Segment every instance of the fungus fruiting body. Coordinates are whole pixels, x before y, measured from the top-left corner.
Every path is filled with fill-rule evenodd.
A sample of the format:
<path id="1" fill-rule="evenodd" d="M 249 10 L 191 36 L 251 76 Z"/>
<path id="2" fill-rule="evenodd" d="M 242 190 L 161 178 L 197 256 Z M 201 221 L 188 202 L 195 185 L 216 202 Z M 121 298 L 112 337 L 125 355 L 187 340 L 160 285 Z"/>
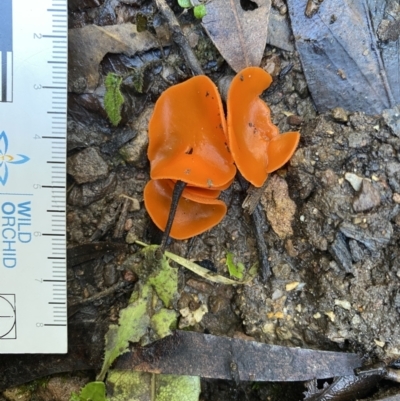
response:
<path id="1" fill-rule="evenodd" d="M 272 83 L 272 77 L 259 67 L 249 67 L 237 74 L 233 80 L 228 94 L 227 105 L 227 124 L 225 119 L 221 98 L 213 82 L 207 76 L 197 76 L 166 90 L 157 101 L 149 126 L 149 139 L 148 156 L 151 166 L 150 179 L 144 190 L 144 199 L 146 208 L 153 221 L 164 233 L 163 245 L 168 235 L 176 239 L 187 239 L 208 230 L 220 222 L 226 214 L 226 205 L 219 199 L 220 192 L 228 187 L 234 179 L 237 167 L 244 177 L 255 186 L 262 186 L 269 173 L 282 167 L 291 157 L 299 142 L 299 132 L 291 132 L 280 134 L 278 128 L 271 122 L 270 109 L 258 96 Z"/>
<path id="2" fill-rule="evenodd" d="M 273 82 L 270 74 L 258 67 L 247 67 L 234 77 L 228 93 L 227 106 L 228 143 L 237 168 L 246 179 L 255 186 L 260 187 L 265 181 L 269 173 L 281 168 L 290 158 L 294 152 L 299 142 L 299 132 L 291 132 L 280 134 L 278 128 L 272 123 L 269 108 L 258 96 Z"/>
<path id="3" fill-rule="evenodd" d="M 151 181 L 145 186 L 144 197 L 146 208 L 155 224 L 162 230 L 166 229 L 176 182 L 182 182 L 186 185 L 177 204 L 176 212 L 170 234 L 173 238 L 184 239 L 200 234 L 219 223 L 226 213 L 226 205 L 217 198 L 222 190 L 227 188 L 234 179 L 236 168 L 227 146 L 226 125 L 221 98 L 214 83 L 207 76 L 197 76 L 166 90 L 157 101 L 149 126 L 149 140 L 148 155 L 151 166 Z"/>
<path id="4" fill-rule="evenodd" d="M 185 188 L 179 200 L 173 224 L 170 232 L 170 236 L 176 239 L 186 239 L 198 235 L 216 225 L 222 220 L 226 213 L 227 208 L 225 203 L 213 197 L 204 197 L 198 196 Z M 150 216 L 157 227 L 164 231 L 167 224 L 172 201 L 172 196 L 174 183 L 170 180 L 152 180 L 145 186 L 144 195 L 146 206 Z M 219 191 L 214 191 L 213 195 L 219 195 Z"/>
<path id="5" fill-rule="evenodd" d="M 236 170 L 232 157 L 227 147 L 226 126 L 221 98 L 214 83 L 207 76 L 196 76 L 180 84 L 171 87 L 162 94 L 156 103 L 153 115 L 149 124 L 149 140 L 148 155 L 151 165 L 151 178 L 180 180 L 192 186 L 203 188 L 217 188 L 225 186 L 233 180 Z"/>

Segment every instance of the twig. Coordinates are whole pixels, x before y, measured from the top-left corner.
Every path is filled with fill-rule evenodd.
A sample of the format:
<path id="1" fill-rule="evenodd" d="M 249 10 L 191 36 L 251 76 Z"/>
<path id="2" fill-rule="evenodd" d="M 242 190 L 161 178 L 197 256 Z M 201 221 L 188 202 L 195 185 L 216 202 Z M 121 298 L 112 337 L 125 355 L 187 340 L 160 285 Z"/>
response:
<path id="1" fill-rule="evenodd" d="M 100 300 L 109 296 L 115 293 L 120 290 L 126 290 L 132 286 L 132 282 L 121 281 L 104 290 L 99 292 L 88 298 L 84 299 L 74 302 L 68 302 L 68 317 L 70 317 L 78 312 L 80 308 L 87 305 Z"/>
<path id="2" fill-rule="evenodd" d="M 187 64 L 188 64 L 194 75 L 204 75 L 204 73 L 199 62 L 191 48 L 187 39 L 183 33 L 181 29 L 178 21 L 175 15 L 171 9 L 168 5 L 165 0 L 156 0 L 156 4 L 159 10 L 163 16 L 165 18 L 172 33 L 172 38 L 174 42 L 178 45 L 182 52 Z"/>
<path id="3" fill-rule="evenodd" d="M 265 219 L 265 216 L 261 209 L 259 203 L 255 209 L 252 215 L 257 243 L 259 258 L 260 265 L 261 269 L 261 277 L 264 284 L 270 278 L 271 274 L 271 270 L 268 258 L 269 255 L 267 246 L 263 235 L 264 233 L 264 228 L 262 227 L 268 226 Z"/>
<path id="4" fill-rule="evenodd" d="M 250 185 L 247 191 L 247 195 L 245 199 L 242 204 L 242 208 L 247 211 L 250 215 L 254 212 L 259 202 L 261 197 L 264 192 L 267 185 L 268 178 L 267 178 L 262 186 L 258 188 L 253 186 L 254 185 Z"/>
<path id="5" fill-rule="evenodd" d="M 260 265 L 261 271 L 261 278 L 264 283 L 268 280 L 271 275 L 271 271 L 268 259 L 268 249 L 263 235 L 265 230 L 264 228 L 268 226 L 264 214 L 261 210 L 260 206 L 256 203 L 254 207 L 254 211 L 251 215 L 253 222 L 257 244 Z M 238 172 L 237 177 L 239 182 L 241 186 L 244 191 L 248 190 L 250 184 Z"/>
<path id="6" fill-rule="evenodd" d="M 164 231 L 161 243 L 160 248 L 161 253 L 164 253 L 170 234 L 172 226 L 176 213 L 179 201 L 184 190 L 187 184 L 179 179 L 174 186 L 170 210 L 167 222 L 166 227 Z"/>
<path id="7" fill-rule="evenodd" d="M 126 218 L 127 218 L 128 212 L 131 205 L 131 200 L 127 197 L 125 197 L 120 214 L 118 221 L 114 230 L 113 237 L 115 239 L 122 238 L 124 230 Z"/>

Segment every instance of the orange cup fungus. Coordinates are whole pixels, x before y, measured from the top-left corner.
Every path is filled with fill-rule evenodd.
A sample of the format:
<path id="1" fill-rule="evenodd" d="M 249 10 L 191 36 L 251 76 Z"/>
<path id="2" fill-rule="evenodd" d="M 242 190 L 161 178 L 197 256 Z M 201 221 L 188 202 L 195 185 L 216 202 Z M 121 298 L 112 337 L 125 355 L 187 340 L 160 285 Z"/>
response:
<path id="1" fill-rule="evenodd" d="M 217 199 L 222 189 L 226 189 L 233 180 L 236 173 L 236 167 L 227 146 L 226 123 L 221 99 L 214 83 L 207 76 L 196 76 L 165 91 L 157 101 L 149 126 L 149 140 L 148 155 L 151 165 L 151 181 L 145 186 L 144 197 L 146 209 L 156 225 L 164 231 L 167 223 L 172 200 L 172 193 L 175 182 L 179 180 L 187 184 L 180 198 L 170 234 L 172 238 L 183 239 L 192 237 L 206 231 L 220 222 L 226 213 L 226 205 Z"/>
<path id="2" fill-rule="evenodd" d="M 299 132 L 290 132 L 280 135 L 278 128 L 271 122 L 270 109 L 258 96 L 271 84 L 272 79 L 268 73 L 257 67 L 249 67 L 237 74 L 233 80 L 228 94 L 227 105 L 227 125 L 225 119 L 221 99 L 216 87 L 207 76 L 197 76 L 166 90 L 157 101 L 149 126 L 149 140 L 148 155 L 151 165 L 151 179 L 144 189 L 144 200 L 146 209 L 154 222 L 161 230 L 165 231 L 171 206 L 173 189 L 177 180 L 186 184 L 178 203 L 170 234 L 174 239 L 187 239 L 208 230 L 220 222 L 226 214 L 226 205 L 218 199 L 221 190 L 226 189 L 233 181 L 236 171 L 235 164 L 244 177 L 255 186 L 261 187 L 269 173 L 278 169 L 288 161 L 294 152 L 299 142 Z"/>
<path id="3" fill-rule="evenodd" d="M 288 162 L 297 147 L 300 137 L 299 132 L 288 132 L 280 135 L 278 128 L 271 122 L 270 109 L 259 97 L 263 91 L 269 87 L 272 81 L 271 75 L 259 67 L 247 67 L 234 77 L 228 93 L 227 104 L 228 143 L 237 167 L 245 179 L 258 188 L 263 185 L 269 173 L 278 169 Z"/>

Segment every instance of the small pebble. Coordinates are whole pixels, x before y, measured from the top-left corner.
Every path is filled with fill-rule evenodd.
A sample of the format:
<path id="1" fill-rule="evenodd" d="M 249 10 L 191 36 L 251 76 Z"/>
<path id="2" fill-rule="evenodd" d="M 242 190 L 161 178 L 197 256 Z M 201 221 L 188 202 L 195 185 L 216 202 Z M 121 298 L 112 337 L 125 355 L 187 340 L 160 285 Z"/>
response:
<path id="1" fill-rule="evenodd" d="M 363 178 L 362 183 L 361 190 L 353 202 L 353 208 L 355 212 L 364 212 L 374 208 L 380 205 L 381 201 L 380 193 L 372 184 L 369 180 Z"/>
<path id="2" fill-rule="evenodd" d="M 349 301 L 343 300 L 335 299 L 335 305 L 340 307 L 346 310 L 350 310 L 351 309 L 351 305 Z"/>
<path id="3" fill-rule="evenodd" d="M 131 202 L 131 203 L 130 211 L 139 211 L 140 209 L 140 203 L 138 199 L 134 198 L 130 198 Z"/>
<path id="4" fill-rule="evenodd" d="M 332 116 L 335 121 L 344 123 L 348 121 L 348 115 L 346 111 L 342 108 L 341 107 L 337 107 L 332 110 Z"/>
<path id="5" fill-rule="evenodd" d="M 129 244 L 133 244 L 134 243 L 138 240 L 138 236 L 135 231 L 129 231 L 126 236 L 125 238 L 125 242 Z"/>
<path id="6" fill-rule="evenodd" d="M 331 322 L 335 322 L 335 313 L 332 311 L 328 311 L 324 313 L 331 321 Z"/>
<path id="7" fill-rule="evenodd" d="M 297 288 L 300 283 L 296 281 L 294 282 L 293 282 L 286 284 L 285 288 L 287 292 L 289 292 Z"/>
<path id="8" fill-rule="evenodd" d="M 129 231 L 132 228 L 133 224 L 133 220 L 129 218 L 129 220 L 128 218 L 125 222 L 124 229 L 125 231 Z"/>
<path id="9" fill-rule="evenodd" d="M 93 182 L 106 177 L 108 173 L 108 166 L 99 153 L 95 148 L 87 148 L 82 151 L 68 158 L 68 166 L 67 170 L 68 174 L 72 175 L 78 184 L 87 183 Z"/>
<path id="10" fill-rule="evenodd" d="M 375 344 L 381 348 L 383 348 L 385 346 L 385 342 L 377 340 L 378 339 L 374 339 Z"/>
<path id="11" fill-rule="evenodd" d="M 357 175 L 353 173 L 346 173 L 345 175 L 345 179 L 349 182 L 355 191 L 359 191 L 361 187 L 362 181 L 363 179 Z"/>
<path id="12" fill-rule="evenodd" d="M 303 118 L 297 115 L 291 115 L 287 117 L 287 121 L 289 125 L 296 126 L 300 126 L 303 122 Z"/>
<path id="13" fill-rule="evenodd" d="M 276 289 L 273 293 L 271 297 L 273 299 L 271 300 L 276 300 L 282 297 L 283 296 L 283 292 L 279 289 Z"/>
<path id="14" fill-rule="evenodd" d="M 275 324 L 273 323 L 267 323 L 262 327 L 262 331 L 266 334 L 274 334 L 275 332 Z"/>

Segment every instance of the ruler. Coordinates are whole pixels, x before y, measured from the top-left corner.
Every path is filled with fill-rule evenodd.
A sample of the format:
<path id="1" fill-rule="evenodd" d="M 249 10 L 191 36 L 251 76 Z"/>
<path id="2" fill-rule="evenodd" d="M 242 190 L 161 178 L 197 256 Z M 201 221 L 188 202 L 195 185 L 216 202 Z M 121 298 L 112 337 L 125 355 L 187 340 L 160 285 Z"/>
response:
<path id="1" fill-rule="evenodd" d="M 0 238 L 0 353 L 67 353 L 66 272 L 66 202 L 66 123 L 67 87 L 67 0 L 0 0 Z"/>

